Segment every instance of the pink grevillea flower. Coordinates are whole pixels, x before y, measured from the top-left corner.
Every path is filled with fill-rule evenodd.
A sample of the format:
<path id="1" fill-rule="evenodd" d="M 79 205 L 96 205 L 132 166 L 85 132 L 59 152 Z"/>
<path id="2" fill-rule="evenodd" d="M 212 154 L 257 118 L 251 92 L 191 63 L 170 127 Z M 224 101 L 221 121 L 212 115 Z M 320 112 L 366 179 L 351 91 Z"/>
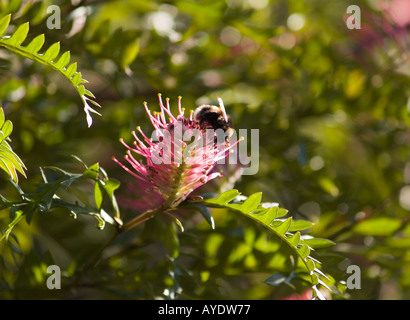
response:
<path id="1" fill-rule="evenodd" d="M 161 201 L 161 205 L 167 207 L 174 207 L 182 201 L 193 191 L 207 182 L 220 176 L 221 172 L 211 172 L 215 165 L 226 159 L 229 152 L 241 139 L 230 145 L 226 133 L 221 129 L 214 130 L 211 126 L 205 127 L 193 118 L 193 111 L 189 117 L 185 117 L 184 110 L 181 106 L 181 97 L 178 98 L 178 116 L 172 114 L 168 97 L 165 106 L 159 93 L 160 112 L 151 113 L 145 101 L 144 106 L 154 129 L 151 139 L 137 126 L 138 136 L 135 131 L 131 132 L 135 140 L 132 146 L 127 145 L 121 138 L 120 141 L 128 150 L 124 158 L 132 168 L 127 167 L 115 158 L 113 158 L 121 167 L 137 179 L 139 185 L 143 185 L 144 189 L 152 192 L 152 196 L 159 196 L 165 201 Z M 151 196 L 146 193 L 146 198 Z"/>
<path id="2" fill-rule="evenodd" d="M 117 199 L 121 205 L 122 208 L 130 210 L 134 212 L 144 212 L 148 210 L 152 210 L 161 207 L 166 201 L 148 184 L 146 182 L 139 179 L 136 179 L 132 176 L 124 182 L 125 187 L 122 193 L 117 196 Z"/>

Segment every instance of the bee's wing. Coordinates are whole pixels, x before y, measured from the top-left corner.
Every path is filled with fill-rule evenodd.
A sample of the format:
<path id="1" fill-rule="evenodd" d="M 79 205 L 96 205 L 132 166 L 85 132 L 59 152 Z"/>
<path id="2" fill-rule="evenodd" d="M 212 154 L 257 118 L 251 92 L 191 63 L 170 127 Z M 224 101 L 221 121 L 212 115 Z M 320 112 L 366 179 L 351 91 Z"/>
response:
<path id="1" fill-rule="evenodd" d="M 224 116 L 225 121 L 228 122 L 228 120 L 226 112 L 222 98 L 218 97 L 218 99 L 219 105 L 221 109 Z"/>

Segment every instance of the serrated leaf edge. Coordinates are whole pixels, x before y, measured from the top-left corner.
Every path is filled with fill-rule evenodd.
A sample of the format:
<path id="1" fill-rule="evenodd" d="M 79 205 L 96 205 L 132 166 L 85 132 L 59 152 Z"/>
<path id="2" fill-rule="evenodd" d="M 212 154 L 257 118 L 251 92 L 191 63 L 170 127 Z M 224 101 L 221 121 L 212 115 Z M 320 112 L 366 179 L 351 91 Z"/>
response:
<path id="1" fill-rule="evenodd" d="M 285 219 L 275 219 L 278 213 L 279 207 L 275 207 L 266 209 L 260 203 L 256 210 L 242 211 L 240 210 L 244 208 L 243 204 L 237 204 L 221 203 L 220 199 L 223 199 L 224 194 L 221 194 L 218 198 L 205 200 L 202 204 L 207 205 L 207 202 L 213 206 L 218 206 L 228 208 L 239 212 L 263 225 L 270 230 L 290 247 L 295 254 L 299 257 L 305 266 L 310 276 L 313 291 L 315 297 L 321 298 L 319 293 L 315 292 L 319 284 L 323 286 L 330 291 L 332 290 L 319 278 L 322 276 L 328 279 L 323 272 L 318 272 L 319 269 L 316 268 L 316 263 L 321 263 L 309 255 L 314 250 L 306 244 L 302 244 L 300 233 L 298 230 L 295 234 L 288 232 L 292 224 L 292 217 Z M 277 224 L 274 222 L 280 222 Z"/>
<path id="2" fill-rule="evenodd" d="M 91 113 L 102 115 L 88 105 L 88 101 L 96 106 L 100 107 L 100 105 L 89 97 L 94 98 L 94 95 L 89 91 L 85 89 L 82 83 L 87 83 L 88 81 L 82 78 L 81 73 L 76 71 L 76 63 L 70 64 L 68 68 L 64 68 L 69 64 L 69 60 L 65 63 L 60 62 L 61 59 L 68 51 L 62 54 L 59 59 L 56 59 L 60 50 L 59 42 L 53 43 L 43 54 L 39 54 L 38 52 L 44 44 L 44 40 L 41 46 L 37 43 L 42 35 L 40 35 L 35 38 L 26 46 L 20 46 L 26 39 L 29 29 L 29 24 L 27 21 L 26 23 L 19 25 L 14 33 L 10 36 L 4 36 L 0 37 L 0 46 L 25 57 L 43 64 L 50 67 L 61 74 L 70 81 L 77 91 L 81 98 L 84 106 L 88 127 L 91 127 L 93 121 Z M 11 19 L 11 13 L 0 20 L 0 32 L 0 36 L 7 28 Z"/>

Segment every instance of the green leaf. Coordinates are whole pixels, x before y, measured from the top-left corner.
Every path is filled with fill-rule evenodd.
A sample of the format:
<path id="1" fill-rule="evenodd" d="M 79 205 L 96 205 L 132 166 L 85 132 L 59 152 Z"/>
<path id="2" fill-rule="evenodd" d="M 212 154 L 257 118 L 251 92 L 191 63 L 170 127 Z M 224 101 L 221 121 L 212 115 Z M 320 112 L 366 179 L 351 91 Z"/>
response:
<path id="1" fill-rule="evenodd" d="M 15 226 L 21 219 L 23 216 L 23 211 L 19 210 L 15 212 L 17 213 L 16 214 L 12 221 L 9 224 L 7 229 L 4 233 L 0 239 L 1 242 L 4 238 L 7 242 L 8 240 L 8 238 L 12 230 Z"/>
<path id="2" fill-rule="evenodd" d="M 387 245 L 392 248 L 409 249 L 410 249 L 410 238 L 408 237 L 390 237 L 386 239 L 386 241 Z"/>
<path id="3" fill-rule="evenodd" d="M 392 234 L 400 228 L 402 224 L 401 220 L 397 218 L 389 217 L 377 217 L 362 221 L 356 224 L 353 228 L 353 232 L 361 235 L 382 236 L 388 236 Z"/>
<path id="4" fill-rule="evenodd" d="M 274 226 L 275 232 L 277 232 L 279 235 L 284 236 L 289 229 L 292 223 L 292 217 L 289 217 L 289 218 L 282 222 L 280 222 L 280 224 L 276 226 Z"/>
<path id="5" fill-rule="evenodd" d="M 97 179 L 99 174 L 99 163 L 95 163 L 86 169 L 83 174 L 84 177 L 93 179 Z"/>
<path id="6" fill-rule="evenodd" d="M 28 53 L 35 54 L 41 49 L 45 41 L 44 33 L 36 37 L 27 45 L 26 50 Z"/>
<path id="7" fill-rule="evenodd" d="M 306 259 L 306 265 L 309 271 L 311 272 L 315 270 L 316 269 L 315 264 L 315 262 L 314 261 L 310 259 Z M 313 284 L 317 284 L 317 282 L 313 282 Z"/>
<path id="8" fill-rule="evenodd" d="M 76 174 L 68 172 L 60 168 L 52 166 L 46 166 L 48 167 L 44 167 L 44 168 L 57 172 L 61 173 L 64 176 L 56 181 L 66 188 L 70 186 L 71 183 L 80 178 L 84 176 L 81 174 Z"/>
<path id="9" fill-rule="evenodd" d="M 288 215 L 288 210 L 282 208 L 278 208 L 277 215 L 276 213 L 276 218 L 279 218 L 285 216 L 287 213 Z"/>
<path id="10" fill-rule="evenodd" d="M 41 212 L 44 212 L 50 209 L 56 192 L 61 186 L 60 182 L 56 182 L 52 183 L 46 184 L 41 187 L 41 191 L 39 195 L 38 205 Z"/>
<path id="11" fill-rule="evenodd" d="M 335 197 L 339 195 L 339 190 L 333 180 L 327 177 L 323 177 L 319 179 L 319 183 L 323 190 L 330 194 L 331 196 Z"/>
<path id="12" fill-rule="evenodd" d="M 1 46 L 22 56 L 50 67 L 58 72 L 68 79 L 77 91 L 83 103 L 85 113 L 88 126 L 89 128 L 93 123 L 91 113 L 100 114 L 87 103 L 88 101 L 96 106 L 100 107 L 100 105 L 89 97 L 95 98 L 93 94 L 82 86 L 78 86 L 82 83 L 87 83 L 87 80 L 83 79 L 81 73 L 76 71 L 77 65 L 76 63 L 72 63 L 66 69 L 65 66 L 69 63 L 70 55 L 68 51 L 64 53 L 56 63 L 54 60 L 58 55 L 60 50 L 60 42 L 53 43 L 43 54 L 39 54 L 38 52 L 42 47 L 44 43 L 44 35 L 40 35 L 36 37 L 25 47 L 21 46 L 27 36 L 29 29 L 29 23 L 25 23 L 17 27 L 16 31 L 9 37 L 4 37 L 0 38 L 0 46 Z M 1 35 L 6 30 L 11 18 L 9 15 L 0 19 L 0 29 Z"/>
<path id="13" fill-rule="evenodd" d="M 85 87 L 83 85 L 79 85 L 77 88 L 77 90 L 79 93 L 79 94 L 83 96 L 84 94 L 85 96 L 85 91 L 86 91 Z"/>
<path id="14" fill-rule="evenodd" d="M 0 145 L 0 155 L 1 155 L 7 158 L 14 163 L 17 168 L 17 170 L 24 175 L 25 174 L 22 170 L 22 168 L 26 169 L 25 165 L 17 155 L 18 154 L 14 153 L 8 142 L 4 140 Z"/>
<path id="15" fill-rule="evenodd" d="M 297 249 L 299 253 L 299 254 L 302 258 L 304 260 L 309 256 L 310 252 L 309 247 L 307 245 L 303 245 L 301 246 Z"/>
<path id="16" fill-rule="evenodd" d="M 257 216 L 257 220 L 266 225 L 272 226 L 273 221 L 274 221 L 276 216 L 277 216 L 278 209 L 276 206 L 275 208 L 263 209 L 261 210 L 263 211 L 254 211 L 253 213 L 256 218 Z M 282 221 L 278 220 L 277 220 L 277 225 Z"/>
<path id="17" fill-rule="evenodd" d="M 12 36 L 8 39 L 6 40 L 9 45 L 15 47 L 16 47 L 20 46 L 23 41 L 25 40 L 28 33 L 29 27 L 29 23 L 27 22 L 19 26 Z"/>
<path id="18" fill-rule="evenodd" d="M 138 53 L 139 49 L 139 40 L 137 37 L 136 39 L 132 41 L 128 44 L 122 50 L 121 61 L 121 65 L 124 69 L 130 65 L 135 59 Z"/>
<path id="19" fill-rule="evenodd" d="M 9 14 L 0 19 L 0 36 L 2 36 L 5 32 L 10 22 L 11 16 L 11 14 Z"/>
<path id="20" fill-rule="evenodd" d="M 18 177 L 15 170 L 14 166 L 7 158 L 3 157 L 2 156 L 0 152 L 0 168 L 8 174 L 12 180 L 13 181 L 16 183 L 18 182 Z"/>
<path id="21" fill-rule="evenodd" d="M 315 285 L 319 284 L 320 280 L 319 282 L 319 277 L 315 274 L 314 273 L 311 275 L 312 283 Z"/>
<path id="22" fill-rule="evenodd" d="M 319 238 L 312 238 L 310 239 L 304 239 L 303 238 L 302 243 L 307 245 L 312 248 L 317 249 L 330 247 L 335 245 L 336 244 L 332 241 L 327 239 Z"/>
<path id="23" fill-rule="evenodd" d="M 60 49 L 60 44 L 61 43 L 57 42 L 53 44 L 48 48 L 48 49 L 43 55 L 43 59 L 49 62 L 50 62 L 55 58 L 56 58 L 59 53 Z"/>
<path id="24" fill-rule="evenodd" d="M 76 72 L 72 78 L 71 77 L 71 81 L 75 87 L 79 86 L 79 85 L 81 81 L 81 74 L 80 72 Z"/>
<path id="25" fill-rule="evenodd" d="M 13 130 L 13 126 L 11 121 L 10 120 L 6 120 L 1 128 L 1 130 L 4 136 L 4 139 L 8 137 L 9 137 Z"/>
<path id="26" fill-rule="evenodd" d="M 71 78 L 76 72 L 77 67 L 77 63 L 76 62 L 71 64 L 65 69 L 64 74 L 65 74 L 67 78 Z"/>
<path id="27" fill-rule="evenodd" d="M 83 174 L 70 173 L 57 167 L 46 167 L 51 171 L 48 178 L 45 170 L 41 169 L 42 176 L 45 183 L 40 186 L 37 192 L 30 196 L 30 199 L 39 210 L 46 211 L 55 208 L 64 208 L 71 212 L 75 218 L 79 214 L 91 215 L 96 218 L 98 222 L 98 228 L 103 229 L 107 223 L 111 224 L 122 223 L 118 212 L 116 210 L 116 218 L 112 218 L 102 207 L 104 190 L 109 190 L 112 194 L 119 185 L 119 182 L 113 179 L 106 185 L 104 180 L 98 178 L 100 170 L 104 172 L 103 176 L 108 179 L 104 170 L 96 163 L 89 167 L 77 157 L 73 156 L 76 160 L 81 162 L 86 169 Z M 86 178 L 94 180 L 94 199 L 97 209 L 81 205 L 76 200 L 76 203 L 72 203 L 60 198 L 56 193 L 61 188 L 68 188 L 71 184 L 77 180 L 82 180 Z M 82 203 L 88 202 L 82 198 L 83 193 L 76 194 Z M 75 189 L 67 189 L 74 194 Z"/>
<path id="28" fill-rule="evenodd" d="M 103 200 L 103 194 L 102 189 L 99 182 L 96 182 L 94 186 L 94 198 L 97 209 L 98 211 L 99 209 L 100 211 Z"/>
<path id="29" fill-rule="evenodd" d="M 303 220 L 294 220 L 291 225 L 288 231 L 292 232 L 295 231 L 305 230 L 310 228 L 315 224 L 309 221 Z"/>
<path id="30" fill-rule="evenodd" d="M 250 212 L 256 209 L 259 205 L 261 201 L 262 195 L 262 193 L 260 192 L 258 193 L 253 194 L 248 198 L 241 204 L 232 204 L 231 203 L 230 208 L 239 210 L 241 211 Z"/>
<path id="31" fill-rule="evenodd" d="M 220 208 L 228 208 L 236 211 L 260 223 L 271 231 L 285 243 L 289 246 L 296 256 L 299 257 L 309 272 L 312 286 L 316 286 L 318 283 L 321 284 L 319 277 L 321 274 L 316 272 L 314 260 L 310 256 L 310 246 L 301 240 L 301 235 L 299 231 L 295 234 L 292 234 L 291 231 L 302 230 L 312 227 L 312 223 L 308 221 L 303 221 L 298 222 L 290 217 L 286 219 L 277 219 L 286 215 L 288 211 L 277 206 L 267 205 L 268 208 L 264 208 L 260 202 L 262 197 L 261 193 L 256 193 L 252 195 L 243 202 L 237 201 L 234 203 L 229 203 L 239 195 L 238 190 L 231 190 L 222 194 L 215 199 L 208 199 L 194 204 L 198 205 L 202 205 Z M 323 245 L 329 245 L 330 241 L 323 240 L 316 243 L 318 246 Z"/>
<path id="32" fill-rule="evenodd" d="M 106 181 L 102 180 L 99 181 L 107 194 L 112 204 L 117 217 L 119 217 L 119 212 L 120 212 L 114 193 L 119 187 L 120 186 L 120 182 L 115 179 L 111 178 L 107 180 Z"/>
<path id="33" fill-rule="evenodd" d="M 291 279 L 286 275 L 282 273 L 276 273 L 272 275 L 264 281 L 267 284 L 273 287 L 278 287 L 283 284 L 286 283 L 290 283 Z"/>
<path id="34" fill-rule="evenodd" d="M 2 107 L 0 107 L 0 128 L 2 127 L 5 121 L 5 116 L 4 111 Z"/>
<path id="35" fill-rule="evenodd" d="M 225 204 L 231 201 L 241 194 L 236 190 L 229 190 L 220 195 L 217 199 L 211 199 L 207 200 L 207 203 L 224 205 Z"/>
<path id="36" fill-rule="evenodd" d="M 194 206 L 199 209 L 199 211 L 210 226 L 213 229 L 215 229 L 215 222 L 211 214 L 206 206 L 205 206 L 197 205 L 199 206 Z"/>
<path id="37" fill-rule="evenodd" d="M 4 12 L 15 13 L 20 10 L 22 4 L 22 0 L 15 0 L 13 1 L 1 1 L 0 4 L 2 5 L 1 9 L 4 9 Z"/>
<path id="38" fill-rule="evenodd" d="M 164 211 L 164 213 L 173 219 L 176 224 L 177 224 L 181 231 L 182 232 L 184 232 L 184 228 L 180 220 L 169 212 L 168 211 Z"/>
<path id="39" fill-rule="evenodd" d="M 81 159 L 77 156 L 72 154 L 71 157 L 72 157 L 79 162 L 84 166 L 84 169 L 87 169 L 88 167 L 82 159 Z"/>
<path id="40" fill-rule="evenodd" d="M 110 197 L 111 199 L 112 195 L 113 197 L 114 191 L 118 189 L 120 185 L 120 182 L 117 180 L 113 178 L 111 178 L 104 182 L 103 186 L 105 190 Z"/>
<path id="41" fill-rule="evenodd" d="M 295 233 L 293 236 L 292 236 L 288 238 L 287 239 L 290 244 L 295 247 L 300 243 L 300 237 L 301 239 L 300 232 Z"/>
<path id="42" fill-rule="evenodd" d="M 189 203 L 191 204 L 180 206 L 176 209 L 178 210 L 183 209 L 191 209 L 199 212 L 204 218 L 206 222 L 210 225 L 212 229 L 215 229 L 215 222 L 210 212 L 206 206 L 202 205 L 198 205 L 194 203 Z"/>
<path id="43" fill-rule="evenodd" d="M 91 93 L 93 92 L 88 91 L 90 90 L 85 89 L 85 93 L 84 94 L 90 97 L 95 98 L 95 96 Z"/>
<path id="44" fill-rule="evenodd" d="M 62 69 L 69 63 L 70 59 L 70 53 L 71 52 L 67 51 L 63 53 L 59 59 L 54 65 L 56 68 L 61 69 Z M 80 95 L 82 95 L 81 92 Z"/>

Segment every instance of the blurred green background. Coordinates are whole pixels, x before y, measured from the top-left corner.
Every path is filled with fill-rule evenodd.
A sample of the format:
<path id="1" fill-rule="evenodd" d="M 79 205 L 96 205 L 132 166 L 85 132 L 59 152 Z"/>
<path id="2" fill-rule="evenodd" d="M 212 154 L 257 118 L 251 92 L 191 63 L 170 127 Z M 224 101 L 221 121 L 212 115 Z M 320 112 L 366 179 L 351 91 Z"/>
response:
<path id="1" fill-rule="evenodd" d="M 90 165 L 96 162 L 123 184 L 116 193 L 124 220 L 136 214 L 120 202 L 130 176 L 112 161 L 112 156 L 119 158 L 126 152 L 117 139 L 132 140 L 131 132 L 138 124 L 146 133 L 152 130 L 142 103 L 146 100 L 151 110 L 158 110 L 158 93 L 170 98 L 175 111 L 178 96 L 182 96 L 182 104 L 188 111 L 203 103 L 217 104 L 216 97 L 221 96 L 236 128 L 260 130 L 260 168 L 256 175 L 242 177 L 234 187 L 246 195 L 261 191 L 265 202 L 277 202 L 295 218 L 313 221 L 316 225 L 308 232 L 316 237 L 329 239 L 337 243 L 334 247 L 314 252 L 325 272 L 332 276 L 334 290 L 326 296 L 335 299 L 410 299 L 410 273 L 410 161 L 409 39 L 410 10 L 407 1 L 254 0 L 152 1 L 13 1 L 1 0 L 0 16 L 12 13 L 11 27 L 30 21 L 29 40 L 44 32 L 47 46 L 60 40 L 61 52 L 68 50 L 100 105 L 102 117 L 94 116 L 94 126 L 87 128 L 81 101 L 68 81 L 52 70 L 0 48 L 0 103 L 14 126 L 11 145 L 27 166 L 28 179 L 21 178 L 20 185 L 27 193 L 41 181 L 39 167 L 53 165 L 73 172 L 82 168 L 70 155 L 74 154 Z M 18 239 L 20 254 L 13 251 L 10 244 L 0 243 L 0 299 L 34 298 L 119 299 L 127 298 L 244 299 L 280 299 L 306 290 L 306 285 L 296 279 L 291 285 L 270 286 L 263 282 L 269 275 L 279 272 L 289 275 L 293 267 L 287 251 L 261 227 L 224 209 L 213 211 L 217 229 L 213 230 L 198 216 L 185 216 L 186 230 L 182 233 L 164 219 L 156 219 L 122 237 L 80 286 L 62 285 L 62 290 L 46 290 L 47 266 L 54 263 L 62 267 L 64 278 L 69 280 L 77 266 L 111 236 L 110 225 L 102 231 L 97 229 L 95 219 L 80 217 L 75 220 L 64 210 L 54 210 L 35 217 L 29 226 L 23 220 L 13 231 Z M 361 290 L 342 289 L 347 267 L 353 264 L 361 268 Z M 61 29 L 47 29 L 47 7 L 54 4 L 61 8 Z M 361 29 L 347 29 L 348 5 L 360 6 Z M 11 198 L 15 193 L 4 173 L 0 183 L 1 194 Z M 5 228 L 9 222 L 9 212 L 3 209 L 0 213 L 0 227 Z"/>

